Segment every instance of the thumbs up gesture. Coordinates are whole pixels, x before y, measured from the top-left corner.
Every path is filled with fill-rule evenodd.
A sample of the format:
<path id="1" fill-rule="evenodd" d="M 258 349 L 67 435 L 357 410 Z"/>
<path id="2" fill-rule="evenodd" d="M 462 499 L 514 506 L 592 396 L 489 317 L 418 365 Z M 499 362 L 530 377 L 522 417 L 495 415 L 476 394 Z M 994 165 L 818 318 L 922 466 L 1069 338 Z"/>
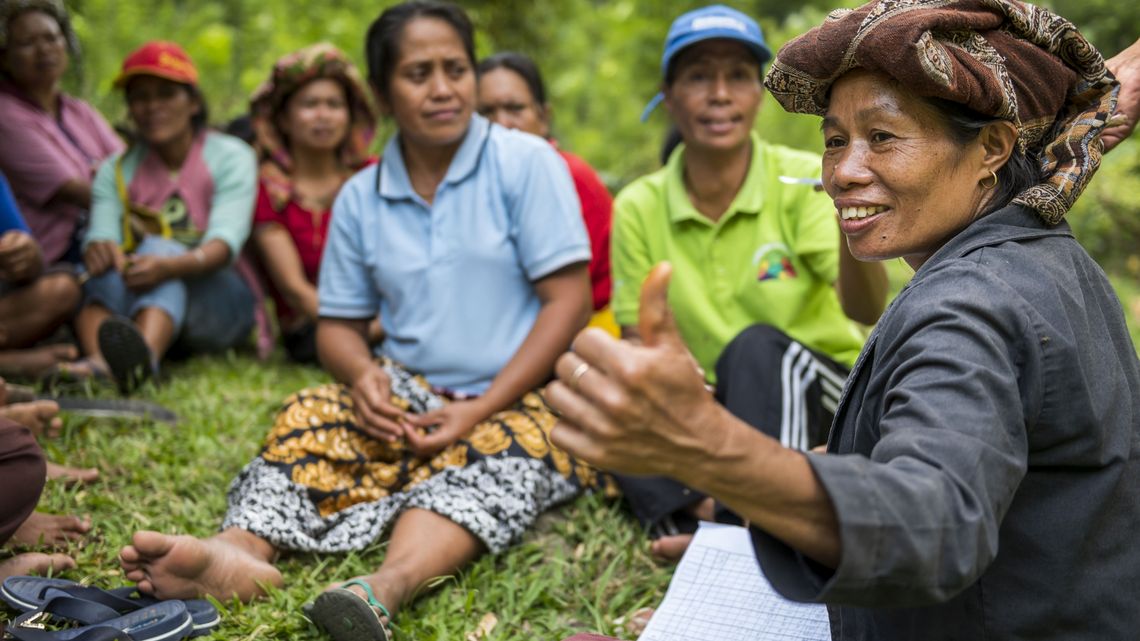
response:
<path id="1" fill-rule="evenodd" d="M 601 330 L 589 328 L 578 335 L 570 352 L 563 355 L 556 364 L 557 379 L 546 388 L 546 401 L 561 417 L 551 436 L 557 446 L 601 468 L 631 474 L 666 475 L 684 481 L 696 461 L 704 458 L 721 443 L 718 434 L 732 419 L 714 399 L 676 327 L 666 296 L 672 266 L 662 262 L 652 270 L 642 286 L 638 326 L 642 341 L 641 346 L 615 339 Z"/>

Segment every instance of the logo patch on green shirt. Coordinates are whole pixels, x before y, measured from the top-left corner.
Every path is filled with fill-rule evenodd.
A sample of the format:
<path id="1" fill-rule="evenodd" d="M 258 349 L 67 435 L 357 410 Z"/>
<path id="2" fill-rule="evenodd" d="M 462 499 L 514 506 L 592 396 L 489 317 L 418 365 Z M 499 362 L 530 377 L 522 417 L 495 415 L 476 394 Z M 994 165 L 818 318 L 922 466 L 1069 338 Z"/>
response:
<path id="1" fill-rule="evenodd" d="M 757 280 L 762 282 L 767 280 L 796 278 L 797 274 L 791 260 L 791 251 L 781 243 L 763 245 L 754 252 L 753 264 L 758 266 Z"/>

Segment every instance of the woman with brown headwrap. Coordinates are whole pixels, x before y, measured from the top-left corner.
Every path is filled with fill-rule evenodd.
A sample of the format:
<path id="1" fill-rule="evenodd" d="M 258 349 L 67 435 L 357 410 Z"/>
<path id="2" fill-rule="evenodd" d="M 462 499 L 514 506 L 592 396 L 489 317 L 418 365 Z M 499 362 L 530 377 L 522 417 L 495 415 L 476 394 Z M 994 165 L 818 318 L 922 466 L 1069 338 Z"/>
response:
<path id="1" fill-rule="evenodd" d="M 628 345 L 587 329 L 558 363 L 559 381 L 548 387 L 547 399 L 564 417 L 552 436 L 556 444 L 600 466 L 625 472 L 669 475 L 721 501 L 750 523 L 760 564 L 777 589 L 791 599 L 828 603 L 834 639 L 1126 639 L 1140 629 L 1140 556 L 1133 541 L 1140 524 L 1140 367 L 1112 286 L 1061 220 L 1100 164 L 1102 131 L 1114 106 L 1117 86 L 1100 55 L 1070 23 L 1043 9 L 1010 0 L 880 0 L 857 9 L 832 12 L 824 24 L 782 48 L 765 83 L 787 110 L 824 116 L 823 179 L 853 254 L 864 261 L 901 257 L 917 271 L 870 335 L 842 394 L 826 453 L 796 453 L 728 414 L 704 388 L 672 323 L 664 293 L 670 268 L 659 265 L 643 287 L 640 324 L 645 346 Z"/>
<path id="2" fill-rule="evenodd" d="M 251 115 L 260 162 L 260 177 L 252 240 L 270 286 L 286 351 L 292 359 L 301 362 L 316 362 L 315 330 L 318 313 L 316 280 L 331 215 L 332 202 L 347 178 L 370 162 L 366 151 L 372 140 L 376 116 L 368 100 L 366 88 L 356 68 L 339 49 L 325 42 L 305 47 L 278 60 L 268 81 L 257 90 L 251 100 Z M 373 320 L 370 329 L 372 339 L 379 338 L 379 323 Z"/>

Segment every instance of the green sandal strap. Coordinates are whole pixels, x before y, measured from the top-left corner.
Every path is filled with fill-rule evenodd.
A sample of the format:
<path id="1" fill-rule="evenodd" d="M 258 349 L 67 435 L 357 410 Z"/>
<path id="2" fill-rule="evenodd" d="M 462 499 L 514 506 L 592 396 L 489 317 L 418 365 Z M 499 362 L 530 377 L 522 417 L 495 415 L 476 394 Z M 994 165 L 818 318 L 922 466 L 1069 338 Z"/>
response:
<path id="1" fill-rule="evenodd" d="M 393 617 L 387 609 L 376 597 L 370 585 L 365 581 L 358 579 L 352 579 L 340 585 L 338 588 L 345 589 L 351 586 L 361 587 L 366 594 L 368 604 L 379 609 L 383 616 L 387 617 L 390 623 Z"/>

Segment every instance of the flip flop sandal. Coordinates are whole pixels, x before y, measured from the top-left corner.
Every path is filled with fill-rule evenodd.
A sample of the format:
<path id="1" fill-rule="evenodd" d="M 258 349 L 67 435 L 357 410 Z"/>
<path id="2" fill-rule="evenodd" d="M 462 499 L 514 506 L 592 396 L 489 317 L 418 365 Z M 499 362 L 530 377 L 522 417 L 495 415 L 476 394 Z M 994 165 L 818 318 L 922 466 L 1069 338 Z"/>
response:
<path id="1" fill-rule="evenodd" d="M 370 585 L 361 580 L 356 579 L 345 582 L 340 586 L 322 593 L 310 604 L 303 606 L 303 611 L 308 618 L 335 641 L 392 641 L 390 628 L 381 621 L 381 616 L 387 617 L 390 622 L 392 618 L 389 612 L 376 598 Z M 367 601 L 354 592 L 346 588 L 350 586 L 360 586 L 367 594 Z M 376 613 L 377 608 L 381 614 Z"/>
<path id="2" fill-rule="evenodd" d="M 190 615 L 181 601 L 166 601 L 114 618 L 91 624 L 84 624 L 84 620 L 101 606 L 70 597 L 57 597 L 47 602 L 44 607 L 21 615 L 12 621 L 5 632 L 9 637 L 18 641 L 177 641 L 186 638 L 193 626 Z M 69 628 L 48 631 L 48 623 L 57 623 Z M 75 627 L 69 625 L 75 623 L 82 624 Z"/>
<path id="3" fill-rule="evenodd" d="M 121 317 L 110 317 L 102 322 L 98 329 L 98 342 L 99 348 L 121 393 L 127 395 L 134 391 L 157 372 L 150 351 L 137 327 L 128 319 Z"/>
<path id="4" fill-rule="evenodd" d="M 137 592 L 137 587 L 130 586 L 108 590 L 87 586 L 68 580 L 27 576 L 15 576 L 4 580 L 0 587 L 0 599 L 17 611 L 25 612 L 42 608 L 49 600 L 69 598 L 92 605 L 85 610 L 78 604 L 69 607 L 74 619 L 89 625 L 120 616 L 162 602 L 158 599 Z M 192 620 L 191 637 L 209 634 L 221 621 L 220 613 L 209 601 L 200 599 L 182 601 Z"/>

